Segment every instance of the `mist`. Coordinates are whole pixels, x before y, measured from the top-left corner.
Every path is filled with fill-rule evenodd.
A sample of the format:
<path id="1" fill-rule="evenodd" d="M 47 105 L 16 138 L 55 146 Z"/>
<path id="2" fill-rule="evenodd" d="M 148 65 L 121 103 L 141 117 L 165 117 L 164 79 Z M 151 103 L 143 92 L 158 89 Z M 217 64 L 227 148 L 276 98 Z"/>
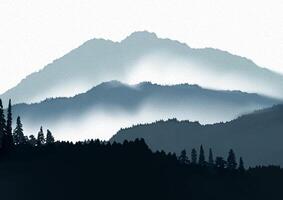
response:
<path id="1" fill-rule="evenodd" d="M 162 85 L 173 85 L 186 83 L 199 85 L 204 88 L 216 90 L 227 90 L 231 91 L 234 90 L 260 94 L 278 99 L 282 99 L 281 94 L 282 92 L 280 86 L 276 87 L 272 87 L 270 83 L 273 81 L 268 76 L 263 78 L 263 82 L 258 82 L 256 77 L 251 76 L 251 73 L 248 68 L 242 70 L 246 71 L 246 76 L 238 72 L 233 69 L 228 70 L 229 66 L 227 65 L 227 69 L 223 68 L 223 66 L 215 66 L 211 68 L 207 67 L 205 62 L 200 62 L 199 60 L 188 58 L 178 55 L 171 56 L 173 55 L 160 52 L 153 52 L 140 58 L 129 66 L 124 66 L 123 73 L 122 73 L 114 77 L 119 81 L 129 84 L 137 84 L 141 82 L 150 82 Z M 86 80 L 83 78 L 78 78 L 75 80 L 62 80 L 60 84 L 54 88 L 44 90 L 39 94 L 28 101 L 26 103 L 39 102 L 48 97 L 71 97 L 78 94 L 86 92 L 101 82 L 92 82 L 95 80 Z M 100 80 L 110 81 L 112 76 L 107 75 L 100 77 Z"/>
<path id="2" fill-rule="evenodd" d="M 212 48 L 194 49 L 186 45 L 174 40 L 158 38 L 156 34 L 144 31 L 142 32 L 135 32 L 120 42 L 116 42 L 100 39 L 91 39 L 62 57 L 55 60 L 39 71 L 29 75 L 16 86 L 10 89 L 0 96 L 5 105 L 11 98 L 14 103 L 34 103 L 45 99 L 59 96 L 62 97 L 68 97 L 76 95 L 90 89 L 103 82 L 113 80 L 117 80 L 126 83 L 136 83 L 144 81 L 150 81 L 154 83 L 165 84 L 178 84 L 182 83 L 197 84 L 202 87 L 210 89 L 227 90 L 239 90 L 245 92 L 257 93 L 262 95 L 280 99 L 283 99 L 283 76 L 277 73 L 258 66 L 252 61 L 246 58 L 234 55 L 227 52 Z"/>
<path id="3" fill-rule="evenodd" d="M 158 52 L 160 53 L 155 53 L 142 57 L 129 71 L 126 77 L 123 81 L 132 84 L 136 84 L 143 81 L 147 81 L 163 85 L 171 85 L 183 83 L 195 84 L 208 89 L 225 90 L 234 90 L 260 94 L 265 96 L 269 96 L 275 98 L 282 99 L 281 95 L 282 91 L 280 87 L 272 87 L 268 81 L 273 81 L 267 76 L 263 77 L 261 82 L 258 81 L 256 76 L 252 75 L 251 69 L 247 68 L 237 69 L 233 66 L 229 66 L 229 60 L 226 66 L 223 65 L 215 66 L 211 68 L 207 67 L 208 61 L 205 60 L 201 61 L 196 59 L 196 60 L 177 55 L 173 56 L 169 54 Z M 241 72 L 247 73 L 244 76 Z"/>
<path id="4" fill-rule="evenodd" d="M 87 139 L 95 139 L 108 140 L 122 128 L 126 128 L 135 125 L 149 123 L 160 120 L 165 120 L 175 118 L 179 120 L 183 120 L 198 121 L 202 124 L 209 124 L 228 121 L 233 119 L 241 114 L 245 114 L 247 110 L 251 111 L 257 108 L 256 106 L 244 107 L 238 110 L 238 113 L 235 117 L 235 110 L 228 107 L 227 108 L 223 107 L 224 112 L 216 112 L 220 108 L 217 106 L 200 106 L 195 107 L 194 105 L 184 107 L 185 102 L 180 102 L 176 105 L 165 104 L 161 105 L 156 102 L 155 104 L 150 104 L 145 102 L 141 107 L 134 111 L 126 111 L 118 107 L 104 108 L 106 107 L 97 106 L 87 112 L 77 116 L 71 115 L 65 115 L 55 119 L 42 120 L 34 119 L 35 120 L 28 119 L 23 116 L 23 122 L 25 134 L 29 135 L 32 134 L 36 135 L 41 125 L 45 130 L 49 128 L 57 140 L 81 141 Z"/>

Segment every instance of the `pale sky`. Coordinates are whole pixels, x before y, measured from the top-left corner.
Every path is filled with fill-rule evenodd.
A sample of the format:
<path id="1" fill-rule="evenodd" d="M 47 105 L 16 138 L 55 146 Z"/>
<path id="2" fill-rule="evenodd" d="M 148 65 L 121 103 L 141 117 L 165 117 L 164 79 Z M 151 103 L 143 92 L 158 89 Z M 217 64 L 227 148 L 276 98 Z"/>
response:
<path id="1" fill-rule="evenodd" d="M 142 30 L 154 32 L 160 37 L 178 40 L 196 48 L 211 47 L 228 51 L 232 53 L 252 59 L 257 65 L 283 73 L 283 0 L 277 0 L 173 0 L 111 0 L 95 1 L 79 0 L 75 1 L 67 0 L 0 0 L 0 93 L 14 86 L 27 75 L 42 68 L 53 60 L 62 56 L 91 38 L 102 38 L 120 41 L 132 32 Z"/>

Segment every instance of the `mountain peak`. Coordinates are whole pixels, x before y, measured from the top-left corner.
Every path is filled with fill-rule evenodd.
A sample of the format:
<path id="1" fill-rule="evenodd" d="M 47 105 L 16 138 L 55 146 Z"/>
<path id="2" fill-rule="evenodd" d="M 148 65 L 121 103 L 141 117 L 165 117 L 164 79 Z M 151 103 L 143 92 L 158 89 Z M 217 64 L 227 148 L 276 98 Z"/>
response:
<path id="1" fill-rule="evenodd" d="M 158 39 L 157 35 L 155 33 L 146 31 L 138 31 L 134 32 L 124 39 L 123 41 L 141 40 L 151 40 Z"/>
<path id="2" fill-rule="evenodd" d="M 94 88 L 98 87 L 105 88 L 114 88 L 118 87 L 125 86 L 125 84 L 119 81 L 115 80 L 110 80 L 112 81 L 103 82 L 95 87 Z"/>

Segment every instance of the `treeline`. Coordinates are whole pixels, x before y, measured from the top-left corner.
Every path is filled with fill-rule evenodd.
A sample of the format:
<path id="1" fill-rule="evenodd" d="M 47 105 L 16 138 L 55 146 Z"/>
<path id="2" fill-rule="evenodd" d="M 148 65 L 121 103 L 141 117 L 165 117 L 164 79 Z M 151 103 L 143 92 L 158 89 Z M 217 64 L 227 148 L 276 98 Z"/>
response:
<path id="1" fill-rule="evenodd" d="M 98 140 L 88 140 L 81 142 L 55 141 L 50 131 L 45 135 L 41 126 L 36 139 L 34 135 L 28 138 L 24 135 L 20 117 L 17 117 L 15 129 L 12 129 L 12 108 L 10 100 L 6 115 L 0 100 L 1 150 L 12 150 L 0 156 L 0 199 L 16 200 L 21 199 L 49 199 L 69 199 L 136 199 L 179 199 L 202 200 L 210 199 L 227 200 L 248 200 L 253 199 L 262 200 L 283 199 L 282 188 L 283 170 L 276 166 L 260 167 L 245 169 L 242 157 L 238 161 L 232 148 L 229 152 L 226 159 L 218 156 L 214 157 L 212 149 L 209 149 L 208 158 L 205 154 L 205 150 L 201 144 L 199 151 L 192 149 L 189 156 L 184 149 L 179 155 L 162 151 L 152 152 L 143 139 L 138 139 L 121 143 L 113 142 L 105 142 Z"/>
<path id="2" fill-rule="evenodd" d="M 46 137 L 41 126 L 36 138 L 35 135 L 25 136 L 23 130 L 23 125 L 20 116 L 17 117 L 15 129 L 12 129 L 12 108 L 11 99 L 9 102 L 7 112 L 5 116 L 1 98 L 0 101 L 0 148 L 3 150 L 9 150 L 18 145 L 22 145 L 39 146 L 46 144 L 51 144 L 55 142 L 54 137 L 49 129 L 47 129 Z M 190 160 L 185 149 L 182 151 L 178 159 L 180 163 L 188 165 L 195 165 L 203 167 L 205 166 L 210 167 L 215 167 L 223 169 L 228 168 L 226 169 L 234 170 L 239 169 L 237 170 L 243 171 L 245 170 L 243 160 L 240 156 L 239 163 L 237 163 L 235 154 L 232 149 L 229 151 L 227 159 L 220 156 L 217 156 L 214 160 L 212 149 L 209 149 L 209 156 L 207 162 L 205 158 L 206 158 L 203 147 L 201 144 L 199 151 L 199 157 L 196 148 L 193 148 L 190 155 Z M 84 143 L 86 144 L 91 141 L 85 141 Z"/>
<path id="3" fill-rule="evenodd" d="M 51 144 L 55 142 L 55 140 L 50 130 L 48 129 L 45 137 L 43 129 L 41 126 L 36 138 L 35 135 L 25 136 L 23 131 L 23 127 L 20 116 L 17 117 L 15 129 L 12 132 L 12 105 L 10 99 L 7 111 L 6 118 L 5 117 L 4 111 L 1 98 L 0 101 L 0 144 L 2 149 L 8 150 L 18 145 L 23 145 L 40 146 L 46 144 Z M 206 162 L 203 146 L 201 144 L 199 152 L 199 158 L 197 154 L 197 150 L 193 148 L 190 155 L 191 159 L 188 158 L 186 150 L 182 151 L 178 159 L 182 164 L 191 165 L 197 165 L 202 167 L 206 166 L 211 167 L 215 167 L 224 169 L 225 168 L 232 170 L 239 170 L 244 171 L 244 165 L 242 157 L 239 160 L 239 166 L 237 163 L 235 154 L 233 150 L 231 149 L 226 160 L 222 157 L 219 156 L 214 159 L 212 149 L 209 149 L 209 156 Z"/>
<path id="4" fill-rule="evenodd" d="M 90 140 L 82 142 L 56 142 L 52 144 L 35 146 L 27 145 L 19 145 L 7 156 L 2 156 L 0 164 L 0 198 L 12 200 L 17 199 L 66 199 L 70 200 L 76 199 L 179 199 L 202 200 L 206 199 L 231 200 L 245 200 L 256 199 L 260 200 L 281 199 L 282 195 L 282 189 L 283 171 L 278 167 L 267 167 L 249 168 L 243 172 L 239 170 L 230 170 L 227 163 L 225 168 L 208 165 L 208 160 L 202 168 L 200 164 L 203 159 L 200 152 L 196 164 L 192 164 L 191 160 L 189 164 L 183 164 L 184 152 L 180 156 L 162 151 L 153 153 L 142 138 L 131 142 L 116 143 L 104 142 L 97 140 Z"/>
<path id="5" fill-rule="evenodd" d="M 211 148 L 209 150 L 209 156 L 207 161 L 206 158 L 203 146 L 201 144 L 199 152 L 199 157 L 197 151 L 194 147 L 191 151 L 191 156 L 190 154 L 191 159 L 190 160 L 188 156 L 186 150 L 184 150 L 180 153 L 179 160 L 182 164 L 191 165 L 197 165 L 201 167 L 215 167 L 223 169 L 236 170 L 237 168 L 240 172 L 245 170 L 244 163 L 242 157 L 239 158 L 239 163 L 237 163 L 236 156 L 233 150 L 234 149 L 230 149 L 226 161 L 223 157 L 219 156 L 217 156 L 214 160 L 213 152 Z"/>
<path id="6" fill-rule="evenodd" d="M 37 136 L 36 138 L 34 135 L 30 135 L 29 137 L 24 135 L 23 128 L 23 124 L 22 124 L 20 116 L 17 117 L 15 129 L 13 131 L 12 123 L 13 125 L 12 111 L 12 107 L 11 100 L 9 100 L 6 116 L 3 107 L 2 101 L 0 98 L 0 149 L 3 151 L 8 151 L 14 148 L 15 146 L 28 144 L 32 146 L 38 146 L 46 144 L 50 144 L 55 142 L 55 140 L 50 130 L 47 129 L 46 137 L 44 134 L 43 129 L 41 126 Z"/>

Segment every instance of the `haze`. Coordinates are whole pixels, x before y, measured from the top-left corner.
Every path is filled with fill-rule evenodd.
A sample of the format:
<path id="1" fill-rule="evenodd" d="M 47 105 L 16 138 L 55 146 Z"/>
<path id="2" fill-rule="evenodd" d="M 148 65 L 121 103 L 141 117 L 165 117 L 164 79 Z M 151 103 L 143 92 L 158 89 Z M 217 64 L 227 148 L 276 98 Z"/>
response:
<path id="1" fill-rule="evenodd" d="M 233 113 L 228 110 L 226 115 L 209 113 L 206 117 L 193 109 L 185 111 L 182 106 L 175 106 L 174 109 L 156 109 L 154 106 L 150 106 L 145 104 L 138 111 L 132 112 L 128 112 L 118 109 L 111 109 L 111 113 L 104 108 L 97 108 L 92 110 L 80 117 L 65 116 L 58 120 L 54 121 L 46 120 L 42 122 L 23 120 L 24 130 L 27 135 L 33 134 L 36 135 L 41 125 L 46 129 L 50 129 L 54 134 L 58 140 L 64 140 L 77 141 L 89 139 L 95 139 L 108 140 L 122 128 L 126 128 L 139 124 L 150 123 L 161 119 L 166 120 L 170 118 L 177 118 L 180 120 L 185 120 L 189 119 L 193 121 L 201 120 L 199 121 L 205 124 L 228 119 L 234 119 Z"/>

